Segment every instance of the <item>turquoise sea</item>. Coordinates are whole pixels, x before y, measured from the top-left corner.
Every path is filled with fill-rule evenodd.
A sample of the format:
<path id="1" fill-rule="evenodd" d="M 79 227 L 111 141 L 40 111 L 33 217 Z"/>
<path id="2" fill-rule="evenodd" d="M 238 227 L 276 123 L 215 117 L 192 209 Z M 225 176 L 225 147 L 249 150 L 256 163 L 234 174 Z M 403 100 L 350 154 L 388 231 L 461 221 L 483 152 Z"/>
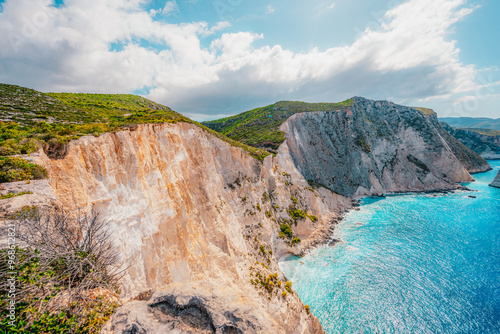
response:
<path id="1" fill-rule="evenodd" d="M 489 161 L 495 171 L 474 175 L 476 182 L 465 185 L 478 192 L 459 192 L 443 195 L 406 195 L 390 196 L 384 199 L 364 199 L 359 211 L 351 211 L 337 228 L 336 237 L 344 241 L 333 246 L 322 246 L 303 258 L 290 258 L 280 264 L 282 269 L 302 299 L 320 320 L 327 333 L 500 333 L 500 189 L 489 187 L 500 167 L 500 161 Z M 478 198 L 469 198 L 470 194 Z"/>

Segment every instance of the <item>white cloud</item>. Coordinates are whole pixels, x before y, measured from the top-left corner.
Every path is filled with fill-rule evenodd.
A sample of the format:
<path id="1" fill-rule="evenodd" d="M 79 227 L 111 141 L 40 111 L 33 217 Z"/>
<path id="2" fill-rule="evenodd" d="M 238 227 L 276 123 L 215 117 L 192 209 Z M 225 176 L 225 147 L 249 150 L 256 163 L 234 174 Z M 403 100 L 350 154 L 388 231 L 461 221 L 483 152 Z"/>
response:
<path id="1" fill-rule="evenodd" d="M 328 10 L 330 10 L 334 8 L 336 3 L 334 2 L 332 3 L 325 8 Z"/>
<path id="2" fill-rule="evenodd" d="M 0 14 L 0 82 L 15 83 L 46 91 L 82 91 L 127 93 L 145 86 L 155 87 L 148 96 L 181 112 L 216 114 L 234 112 L 282 99 L 292 99 L 333 101 L 357 95 L 380 98 L 395 96 L 400 102 L 449 97 L 455 94 L 465 94 L 477 88 L 476 78 L 477 68 L 460 63 L 456 42 L 446 40 L 454 24 L 472 11 L 463 0 L 409 0 L 386 13 L 382 26 L 366 29 L 352 45 L 331 48 L 323 51 L 316 49 L 297 53 L 273 44 L 256 48 L 253 42 L 264 39 L 264 35 L 248 32 L 226 33 L 212 40 L 209 48 L 202 47 L 201 39 L 230 26 L 224 21 L 212 27 L 203 22 L 176 24 L 155 21 L 149 12 L 142 8 L 147 0 L 71 0 L 63 8 L 53 8 L 51 0 L 38 0 L 34 6 L 32 0 L 7 0 L 4 4 L 4 12 Z M 138 40 L 165 46 L 162 51 L 140 46 Z M 121 52 L 110 51 L 110 45 L 117 42 L 123 43 L 125 48 Z M 176 2 L 168 2 L 163 11 L 171 13 Z"/>
<path id="3" fill-rule="evenodd" d="M 162 13 L 165 15 L 169 15 L 175 12 L 179 11 L 179 9 L 178 5 L 176 1 L 167 1 L 164 8 L 163 7 Z"/>
<path id="4" fill-rule="evenodd" d="M 275 12 L 275 10 L 272 5 L 268 5 L 267 8 L 267 14 L 270 14 Z"/>

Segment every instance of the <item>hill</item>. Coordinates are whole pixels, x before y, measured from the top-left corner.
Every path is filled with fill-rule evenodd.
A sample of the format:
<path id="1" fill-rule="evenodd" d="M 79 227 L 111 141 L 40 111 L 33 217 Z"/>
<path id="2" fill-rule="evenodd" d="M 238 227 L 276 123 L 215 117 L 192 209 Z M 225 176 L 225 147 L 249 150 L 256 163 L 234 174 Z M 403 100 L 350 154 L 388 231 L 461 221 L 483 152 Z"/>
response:
<path id="1" fill-rule="evenodd" d="M 487 134 L 498 135 L 499 133 L 494 132 L 480 131 L 485 129 L 494 130 L 500 131 L 500 119 L 484 118 L 459 117 L 453 118 L 455 117 L 447 117 L 443 118 L 439 118 L 440 121 L 448 124 L 453 127 L 458 128 L 469 129 L 478 132 L 482 134 Z"/>
<path id="2" fill-rule="evenodd" d="M 200 127 L 235 146 L 241 147 L 257 158 L 262 160 L 268 153 L 236 142 L 197 123 L 167 107 L 142 97 L 128 94 L 83 94 L 61 93 L 43 93 L 27 88 L 12 85 L 0 84 L 0 156 L 6 156 L 32 153 L 42 147 L 50 157 L 59 158 L 66 154 L 65 148 L 68 143 L 85 135 L 92 135 L 96 136 L 108 132 L 114 132 L 141 124 L 185 122 L 195 124 Z"/>
<path id="3" fill-rule="evenodd" d="M 283 101 L 264 107 L 255 109 L 230 117 L 201 123 L 208 127 L 244 144 L 263 149 L 266 149 L 271 152 L 276 152 L 279 146 L 285 139 L 280 127 L 283 123 L 296 113 L 322 111 L 331 111 L 340 110 L 352 106 L 354 99 L 350 99 L 343 102 L 337 103 L 311 103 L 288 101 Z"/>

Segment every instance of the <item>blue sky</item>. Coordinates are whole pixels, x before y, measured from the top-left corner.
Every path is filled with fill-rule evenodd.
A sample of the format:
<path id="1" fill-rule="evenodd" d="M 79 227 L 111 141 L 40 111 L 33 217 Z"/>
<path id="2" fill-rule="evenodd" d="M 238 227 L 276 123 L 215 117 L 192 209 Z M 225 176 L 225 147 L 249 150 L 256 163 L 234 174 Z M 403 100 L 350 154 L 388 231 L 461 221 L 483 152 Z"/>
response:
<path id="1" fill-rule="evenodd" d="M 401 104 L 432 107 L 442 116 L 473 116 L 500 117 L 500 42 L 498 38 L 500 2 L 492 0 L 397 0 L 393 1 L 347 0 L 284 1 L 272 0 L 177 0 L 0 0 L 0 82 L 16 84 L 47 91 L 137 93 L 164 104 L 197 120 L 211 119 L 234 114 L 281 100 L 294 100 L 335 102 L 359 95 L 374 99 L 388 99 Z"/>

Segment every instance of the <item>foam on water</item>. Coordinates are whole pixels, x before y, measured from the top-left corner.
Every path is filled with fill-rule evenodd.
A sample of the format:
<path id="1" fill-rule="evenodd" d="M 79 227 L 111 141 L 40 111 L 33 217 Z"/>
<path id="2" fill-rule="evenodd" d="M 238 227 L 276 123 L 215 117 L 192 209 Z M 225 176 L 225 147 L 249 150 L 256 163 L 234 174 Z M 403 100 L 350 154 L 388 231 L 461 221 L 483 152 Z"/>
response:
<path id="1" fill-rule="evenodd" d="M 336 237 L 344 241 L 332 247 L 322 246 L 303 258 L 290 258 L 279 265 L 292 282 L 299 295 L 319 319 L 327 333 L 500 333 L 500 189 L 488 187 L 500 168 L 500 161 L 489 161 L 495 171 L 474 175 L 477 182 L 465 185 L 479 192 L 474 193 L 462 192 L 445 195 L 410 195 L 390 196 L 385 199 L 365 199 L 359 211 L 351 211 L 336 230 Z"/>

